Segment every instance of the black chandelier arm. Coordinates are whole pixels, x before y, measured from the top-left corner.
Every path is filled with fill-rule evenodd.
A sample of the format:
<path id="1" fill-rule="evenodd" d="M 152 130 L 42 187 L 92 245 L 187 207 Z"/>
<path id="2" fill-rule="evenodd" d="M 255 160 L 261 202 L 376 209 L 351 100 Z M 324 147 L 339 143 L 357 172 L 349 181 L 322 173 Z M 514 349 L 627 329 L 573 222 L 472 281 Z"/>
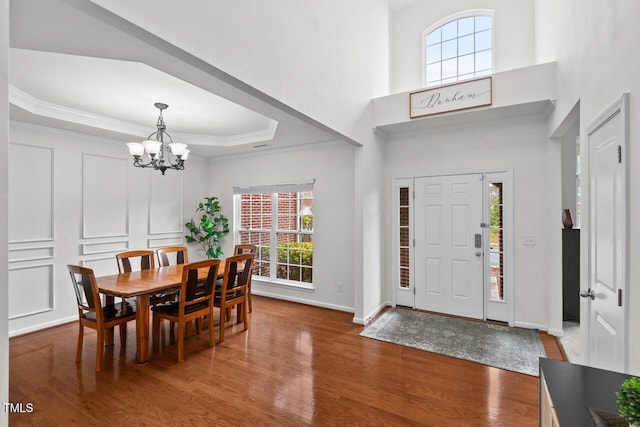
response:
<path id="1" fill-rule="evenodd" d="M 166 170 L 170 169 L 177 170 L 184 170 L 184 160 L 180 159 L 174 163 L 173 162 L 159 161 L 155 158 L 152 158 L 148 163 L 143 163 L 141 156 L 134 156 L 134 160 L 133 165 L 136 167 L 146 168 L 150 167 L 156 170 L 160 170 L 163 176 Z"/>
<path id="2" fill-rule="evenodd" d="M 142 157 L 140 156 L 134 156 L 134 160 L 133 165 L 137 167 L 143 167 L 141 168 L 151 167 L 155 167 L 156 165 L 156 159 L 152 159 L 147 163 L 143 163 L 142 161 Z"/>

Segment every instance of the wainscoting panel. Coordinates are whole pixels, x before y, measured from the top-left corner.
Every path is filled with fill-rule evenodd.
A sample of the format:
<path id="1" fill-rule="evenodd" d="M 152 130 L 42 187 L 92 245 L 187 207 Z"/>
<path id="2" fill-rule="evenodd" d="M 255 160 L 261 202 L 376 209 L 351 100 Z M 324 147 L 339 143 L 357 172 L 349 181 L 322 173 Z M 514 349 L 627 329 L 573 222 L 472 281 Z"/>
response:
<path id="1" fill-rule="evenodd" d="M 157 172 L 153 173 L 150 181 L 149 214 L 149 235 L 158 234 L 179 233 L 183 232 L 183 172 L 168 170 L 164 176 Z"/>
<path id="2" fill-rule="evenodd" d="M 9 305 L 9 319 L 13 319 L 45 312 L 53 310 L 54 286 L 54 268 L 53 263 L 42 263 L 44 264 L 15 267 L 9 266 L 8 292 L 10 304 Z"/>
<path id="3" fill-rule="evenodd" d="M 159 238 L 152 238 L 148 239 L 148 247 L 152 249 L 158 248 L 166 246 L 184 245 L 185 243 L 184 237 L 182 236 L 169 237 Z"/>
<path id="4" fill-rule="evenodd" d="M 118 269 L 116 260 L 115 255 L 110 256 L 104 256 L 97 258 L 85 259 L 80 262 L 82 266 L 90 268 L 94 270 L 95 276 L 100 276 L 116 274 L 118 273 Z"/>
<path id="5" fill-rule="evenodd" d="M 15 245 L 10 245 L 9 252 L 9 263 L 49 259 L 53 259 L 54 255 L 54 246 L 52 245 L 29 247 L 14 248 Z"/>
<path id="6" fill-rule="evenodd" d="M 83 153 L 83 188 L 82 192 L 83 226 L 83 238 L 99 238 L 127 236 L 129 228 L 128 209 L 128 161 L 124 159 Z"/>
<path id="7" fill-rule="evenodd" d="M 125 251 L 129 250 L 129 240 L 118 240 L 116 241 L 104 242 L 90 243 L 86 243 L 82 245 L 82 255 L 89 255 L 107 253 L 111 252 L 116 253 Z"/>
<path id="8" fill-rule="evenodd" d="M 40 147 L 15 143 L 9 143 L 9 187 L 8 202 L 10 207 L 9 212 L 9 243 L 52 241 L 54 237 L 53 200 L 53 149 L 46 147 Z M 24 168 L 23 165 L 30 165 Z"/>

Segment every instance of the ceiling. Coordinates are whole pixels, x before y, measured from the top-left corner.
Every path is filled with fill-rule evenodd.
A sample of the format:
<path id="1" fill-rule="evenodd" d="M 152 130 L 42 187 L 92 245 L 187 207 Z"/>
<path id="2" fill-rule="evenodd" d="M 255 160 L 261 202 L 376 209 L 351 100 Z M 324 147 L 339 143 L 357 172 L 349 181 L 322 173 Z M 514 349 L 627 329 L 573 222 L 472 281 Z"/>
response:
<path id="1" fill-rule="evenodd" d="M 353 141 L 195 57 L 90 2 L 79 0 L 11 0 L 9 69 L 11 120 L 88 134 L 124 142 L 141 141 L 154 131 L 158 115 L 154 102 L 162 102 L 170 106 L 163 114 L 168 132 L 175 142 L 188 143 L 192 155 L 210 158 L 284 148 L 334 140 Z"/>

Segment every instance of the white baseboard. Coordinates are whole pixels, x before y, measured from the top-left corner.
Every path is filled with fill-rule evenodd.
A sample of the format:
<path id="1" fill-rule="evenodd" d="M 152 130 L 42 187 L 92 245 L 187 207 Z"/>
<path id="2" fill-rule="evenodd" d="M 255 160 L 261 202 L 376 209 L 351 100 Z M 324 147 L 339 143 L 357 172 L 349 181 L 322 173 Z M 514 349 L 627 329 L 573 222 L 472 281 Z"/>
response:
<path id="1" fill-rule="evenodd" d="M 357 323 L 367 325 L 385 308 L 392 305 L 393 304 L 389 301 L 385 301 L 369 313 L 370 314 L 364 318 L 366 319 L 357 319 L 360 320 L 364 320 L 360 322 L 360 321 L 356 322 L 356 318 L 354 318 L 354 323 Z"/>
<path id="2" fill-rule="evenodd" d="M 73 322 L 78 320 L 77 313 L 76 315 L 64 318 L 54 320 L 49 322 L 41 323 L 24 328 L 9 331 L 9 338 L 22 335 L 44 329 L 68 323 Z"/>
<path id="3" fill-rule="evenodd" d="M 550 328 L 547 332 L 547 333 L 556 337 L 562 337 L 565 335 L 563 330 L 551 329 Z"/>
<path id="4" fill-rule="evenodd" d="M 348 307 L 339 305 L 326 303 L 297 297 L 293 297 L 284 295 L 255 290 L 251 290 L 253 295 L 263 296 L 271 298 L 289 301 L 314 306 L 336 310 L 345 312 L 354 313 L 354 309 L 352 307 Z"/>
<path id="5" fill-rule="evenodd" d="M 547 332 L 548 331 L 548 327 L 547 326 L 538 324 L 523 322 L 516 321 L 514 324 L 515 327 L 518 327 L 528 329 L 538 329 L 538 330 Z"/>

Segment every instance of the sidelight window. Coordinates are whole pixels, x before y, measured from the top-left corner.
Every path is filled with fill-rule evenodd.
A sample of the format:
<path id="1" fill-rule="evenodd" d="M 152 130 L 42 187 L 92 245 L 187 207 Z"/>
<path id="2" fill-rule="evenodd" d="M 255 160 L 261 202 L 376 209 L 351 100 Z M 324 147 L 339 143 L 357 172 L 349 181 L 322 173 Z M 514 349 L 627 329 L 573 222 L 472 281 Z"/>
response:
<path id="1" fill-rule="evenodd" d="M 489 182 L 489 214 L 490 218 L 489 229 L 490 239 L 489 268 L 490 288 L 489 301 L 504 301 L 504 221 L 503 182 Z"/>

